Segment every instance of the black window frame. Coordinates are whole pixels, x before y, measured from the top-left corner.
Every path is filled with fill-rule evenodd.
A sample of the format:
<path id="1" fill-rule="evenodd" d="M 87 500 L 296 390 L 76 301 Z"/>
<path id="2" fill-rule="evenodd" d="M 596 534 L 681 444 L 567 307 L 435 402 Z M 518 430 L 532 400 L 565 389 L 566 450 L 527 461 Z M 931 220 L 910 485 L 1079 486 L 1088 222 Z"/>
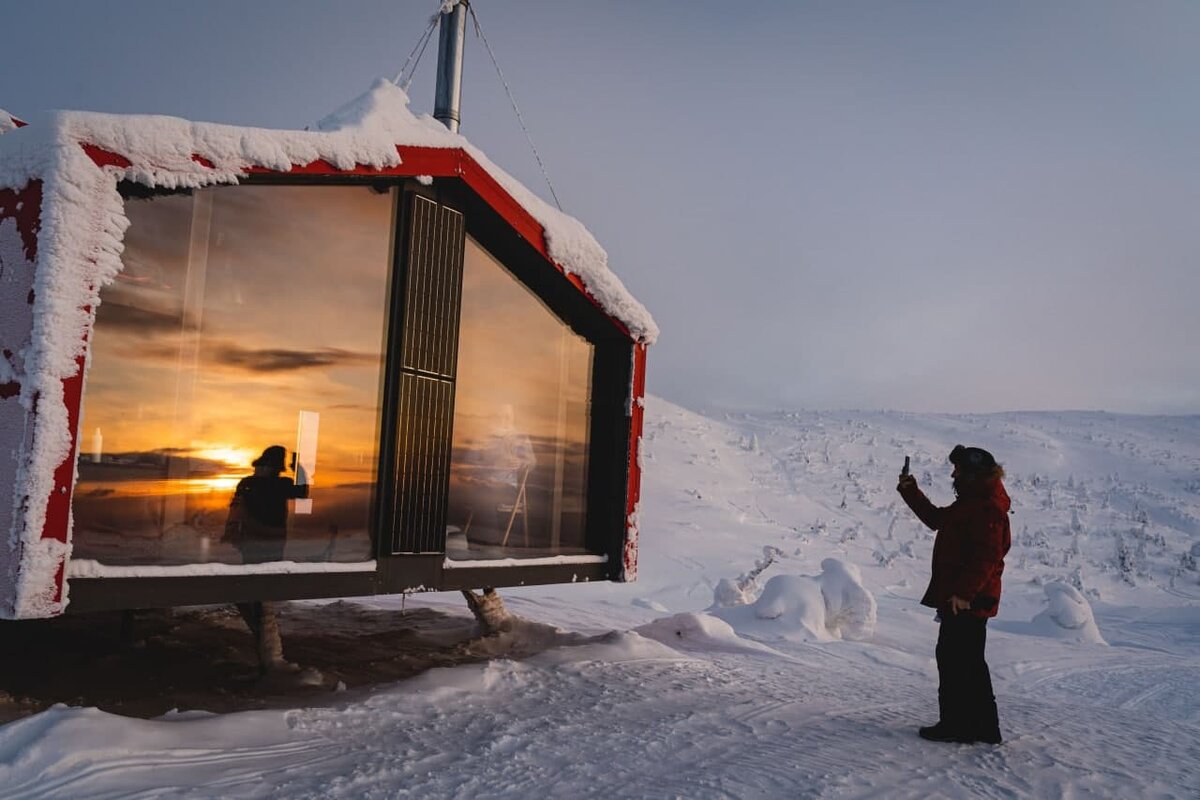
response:
<path id="1" fill-rule="evenodd" d="M 388 286 L 385 359 L 377 428 L 380 440 L 369 530 L 376 571 L 137 578 L 71 578 L 71 611 L 81 611 L 265 599 L 286 599 L 383 594 L 417 590 L 436 590 L 619 579 L 621 575 L 630 471 L 631 398 L 635 342 L 615 321 L 460 177 L 444 177 L 426 183 L 407 176 L 269 173 L 245 176 L 238 185 L 334 186 L 367 184 L 382 193 L 397 189 L 391 233 L 392 249 Z M 405 297 L 403 289 L 407 273 L 409 226 L 416 197 L 433 202 L 462 214 L 466 233 L 497 260 L 562 322 L 593 345 L 585 539 L 588 553 L 607 557 L 606 562 L 445 568 L 445 534 L 439 551 L 393 552 L 397 532 L 390 527 L 395 513 L 395 466 Z M 117 187 L 124 199 L 191 193 L 192 189 L 158 189 L 123 180 Z"/>

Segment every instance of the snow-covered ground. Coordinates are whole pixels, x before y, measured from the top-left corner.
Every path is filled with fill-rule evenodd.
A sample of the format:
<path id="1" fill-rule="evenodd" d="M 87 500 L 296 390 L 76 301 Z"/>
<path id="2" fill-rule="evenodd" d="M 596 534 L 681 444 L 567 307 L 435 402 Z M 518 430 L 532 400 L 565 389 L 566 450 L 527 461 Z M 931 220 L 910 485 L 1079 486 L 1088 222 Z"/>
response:
<path id="1" fill-rule="evenodd" d="M 429 671 L 415 678 L 290 709 L 216 715 L 192 710 L 143 721 L 63 705 L 0 727 L 0 797 L 862 797 L 1197 797 L 1200 782 L 1200 417 L 1149 418 L 1090 413 L 959 416 L 877 412 L 785 413 L 705 417 L 653 398 L 648 402 L 640 574 L 636 583 L 506 589 L 508 608 L 526 620 L 491 645 L 506 657 Z M 933 614 L 915 602 L 925 586 L 932 540 L 894 493 L 895 476 L 907 453 L 923 488 L 941 505 L 952 500 L 945 455 L 957 443 L 985 446 L 1007 467 L 1014 536 L 1001 611 L 990 627 L 988 648 L 1006 742 L 999 747 L 932 744 L 916 738 L 915 728 L 936 718 Z M 467 616 L 457 595 L 408 597 L 407 605 Z M 375 598 L 362 605 L 400 610 L 400 598 Z"/>

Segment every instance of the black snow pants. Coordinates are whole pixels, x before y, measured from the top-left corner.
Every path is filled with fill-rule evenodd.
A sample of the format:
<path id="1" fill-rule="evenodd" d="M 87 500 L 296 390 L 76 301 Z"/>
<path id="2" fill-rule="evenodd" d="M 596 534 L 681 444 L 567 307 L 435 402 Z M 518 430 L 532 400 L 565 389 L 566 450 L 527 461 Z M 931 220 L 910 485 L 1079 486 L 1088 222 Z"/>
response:
<path id="1" fill-rule="evenodd" d="M 936 651 L 936 657 L 939 675 L 939 703 L 940 721 L 946 728 L 974 737 L 999 737 L 998 713 L 988 667 L 985 660 L 987 621 L 965 612 L 955 615 L 943 611 Z"/>

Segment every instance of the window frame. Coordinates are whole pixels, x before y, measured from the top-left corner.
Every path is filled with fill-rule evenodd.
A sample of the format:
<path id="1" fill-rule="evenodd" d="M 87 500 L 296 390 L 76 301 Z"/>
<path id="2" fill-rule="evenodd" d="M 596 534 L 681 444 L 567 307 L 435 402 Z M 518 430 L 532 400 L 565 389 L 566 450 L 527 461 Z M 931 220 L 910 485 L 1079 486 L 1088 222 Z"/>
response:
<path id="1" fill-rule="evenodd" d="M 384 594 L 416 590 L 438 590 L 620 579 L 626 532 L 626 502 L 628 498 L 635 342 L 611 317 L 461 178 L 437 178 L 429 185 L 410 176 L 331 174 L 257 173 L 244 177 L 239 185 L 333 186 L 369 185 L 382 192 L 397 188 L 392 221 L 385 336 L 386 343 L 377 429 L 380 439 L 369 529 L 375 571 L 122 578 L 72 578 L 70 611 L 78 611 L 266 599 L 270 600 Z M 394 540 L 395 474 L 402 329 L 404 316 L 404 282 L 408 267 L 407 243 L 413 203 L 417 196 L 462 213 L 466 232 L 566 325 L 593 345 L 585 537 L 586 550 L 607 559 L 576 563 L 446 567 L 444 534 L 439 552 L 394 552 L 382 543 Z M 117 187 L 126 200 L 192 192 L 188 189 L 152 189 L 131 181 L 121 181 Z"/>

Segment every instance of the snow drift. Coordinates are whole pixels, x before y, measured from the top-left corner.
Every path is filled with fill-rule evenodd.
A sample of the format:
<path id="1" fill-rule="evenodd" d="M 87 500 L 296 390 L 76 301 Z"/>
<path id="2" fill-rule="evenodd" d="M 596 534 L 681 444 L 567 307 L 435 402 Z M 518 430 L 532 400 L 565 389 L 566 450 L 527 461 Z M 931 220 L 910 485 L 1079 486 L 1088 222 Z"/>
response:
<path id="1" fill-rule="evenodd" d="M 858 567 L 835 558 L 827 558 L 821 562 L 822 572 L 817 576 L 777 575 L 768 580 L 758 599 L 751 603 L 722 608 L 718 603 L 731 597 L 727 587 L 720 586 L 713 614 L 729 623 L 737 632 L 755 636 L 790 638 L 796 636 L 824 641 L 835 639 L 868 639 L 874 632 L 877 608 L 875 598 L 863 585 Z"/>
<path id="2" fill-rule="evenodd" d="M 1083 643 L 1106 644 L 1096 624 L 1091 606 L 1085 597 L 1073 586 L 1061 581 L 1052 581 L 1044 586 L 1048 607 L 1030 620 L 1034 633 Z"/>

